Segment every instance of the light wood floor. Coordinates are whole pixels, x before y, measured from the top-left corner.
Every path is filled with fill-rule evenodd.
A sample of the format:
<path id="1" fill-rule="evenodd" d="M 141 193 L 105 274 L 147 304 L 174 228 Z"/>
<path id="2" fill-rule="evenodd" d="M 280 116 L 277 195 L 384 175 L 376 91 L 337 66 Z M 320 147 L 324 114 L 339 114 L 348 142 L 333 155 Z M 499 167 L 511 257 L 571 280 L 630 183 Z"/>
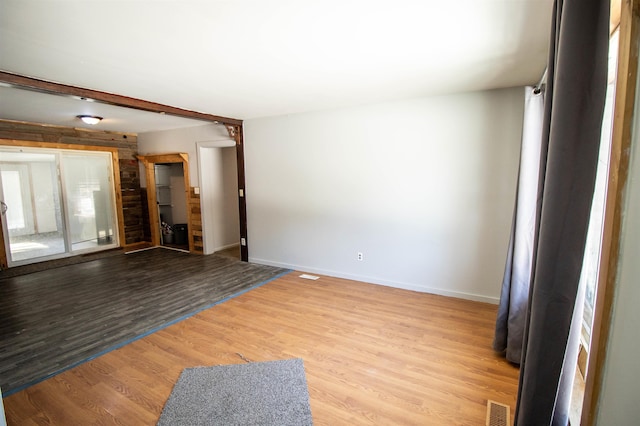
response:
<path id="1" fill-rule="evenodd" d="M 491 346 L 496 309 L 493 305 L 442 297 L 327 277 L 312 281 L 302 279 L 294 272 L 265 285 L 4 399 L 8 425 L 55 424 L 60 425 L 101 424 L 154 425 L 182 368 L 195 366 L 242 363 L 243 357 L 255 362 L 299 357 L 303 359 L 308 381 L 312 414 L 315 425 L 484 425 L 488 398 L 514 406 L 517 387 L 517 369 L 493 353 Z"/>

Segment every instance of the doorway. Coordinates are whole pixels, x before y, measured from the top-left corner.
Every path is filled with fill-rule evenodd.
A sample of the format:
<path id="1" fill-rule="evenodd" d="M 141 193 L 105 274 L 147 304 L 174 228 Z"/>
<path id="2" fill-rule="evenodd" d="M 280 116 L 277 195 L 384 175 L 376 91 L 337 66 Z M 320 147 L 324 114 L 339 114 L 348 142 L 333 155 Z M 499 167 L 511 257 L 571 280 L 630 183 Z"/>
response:
<path id="1" fill-rule="evenodd" d="M 237 151 L 235 142 L 227 139 L 218 141 L 198 142 L 197 145 L 200 187 L 200 195 L 202 207 L 203 253 L 208 254 L 214 253 L 226 255 L 240 259 L 241 236 L 240 231 L 240 218 L 238 206 L 240 195 L 238 187 Z"/>
<path id="2" fill-rule="evenodd" d="M 54 149 L 1 146 L 0 151 L 0 204 L 7 266 L 12 267 L 79 254 L 118 247 L 118 230 L 111 153 Z"/>
<path id="3" fill-rule="evenodd" d="M 159 246 L 194 251 L 194 242 L 192 226 L 191 195 L 188 155 L 184 153 L 166 154 L 138 156 L 145 169 L 147 199 L 149 216 L 151 242 L 152 246 Z"/>
<path id="4" fill-rule="evenodd" d="M 184 177 L 184 172 L 182 163 L 161 163 L 154 166 L 155 176 L 155 185 L 156 199 L 161 231 L 160 234 L 160 245 L 167 247 L 185 250 L 189 249 L 187 234 L 188 236 L 188 223 L 189 223 L 187 211 L 188 207 Z"/>

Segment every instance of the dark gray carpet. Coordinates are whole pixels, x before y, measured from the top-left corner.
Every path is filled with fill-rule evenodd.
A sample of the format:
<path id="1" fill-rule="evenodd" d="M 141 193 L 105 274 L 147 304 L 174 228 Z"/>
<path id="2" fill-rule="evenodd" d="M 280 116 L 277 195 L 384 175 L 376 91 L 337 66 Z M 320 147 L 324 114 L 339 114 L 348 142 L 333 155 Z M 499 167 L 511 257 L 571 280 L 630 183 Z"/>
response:
<path id="1" fill-rule="evenodd" d="M 166 404 L 158 422 L 159 426 L 194 425 L 226 425 L 295 426 L 313 425 L 309 403 L 309 396 L 302 358 L 286 360 L 210 367 L 184 369 Z"/>
<path id="2" fill-rule="evenodd" d="M 284 274 L 288 270 L 243 262 L 231 258 L 214 255 L 205 256 L 163 249 L 154 249 L 133 253 L 107 257 L 91 261 L 18 276 L 0 279 L 0 386 L 6 396 L 183 319 L 213 305 Z"/>

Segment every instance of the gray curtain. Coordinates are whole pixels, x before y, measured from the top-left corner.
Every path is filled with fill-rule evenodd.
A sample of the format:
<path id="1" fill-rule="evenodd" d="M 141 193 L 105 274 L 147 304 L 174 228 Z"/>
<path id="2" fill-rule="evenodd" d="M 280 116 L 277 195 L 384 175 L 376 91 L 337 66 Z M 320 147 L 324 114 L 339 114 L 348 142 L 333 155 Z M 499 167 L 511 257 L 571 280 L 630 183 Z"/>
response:
<path id="1" fill-rule="evenodd" d="M 543 90 L 526 87 L 519 171 L 515 207 L 506 265 L 503 280 L 494 341 L 493 346 L 497 352 L 504 353 L 507 359 L 516 364 L 520 364 L 527 307 L 529 298 L 530 280 L 532 268 L 534 239 L 537 230 L 536 221 L 540 156 L 544 110 Z"/>
<path id="2" fill-rule="evenodd" d="M 609 25 L 609 0 L 555 0 L 548 67 L 539 174 L 537 220 L 539 227 L 534 244 L 533 271 L 524 333 L 519 386 L 515 417 L 515 425 L 567 425 L 569 401 L 575 368 L 579 331 L 572 324 L 579 326 L 578 310 L 575 310 L 595 180 L 607 81 L 607 60 Z"/>

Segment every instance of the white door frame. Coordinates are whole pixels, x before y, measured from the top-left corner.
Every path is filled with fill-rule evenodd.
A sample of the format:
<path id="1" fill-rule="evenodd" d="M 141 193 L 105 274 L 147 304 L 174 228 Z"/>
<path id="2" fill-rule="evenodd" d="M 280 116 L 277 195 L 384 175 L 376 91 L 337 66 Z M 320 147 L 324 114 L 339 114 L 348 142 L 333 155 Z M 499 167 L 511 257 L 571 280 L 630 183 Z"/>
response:
<path id="1" fill-rule="evenodd" d="M 203 252 L 205 255 L 213 253 L 216 250 L 208 240 L 211 240 L 214 233 L 213 224 L 209 222 L 205 209 L 202 206 L 206 206 L 210 193 L 207 179 L 203 179 L 203 170 L 207 165 L 203 163 L 202 159 L 203 155 L 203 150 L 210 149 L 216 149 L 232 147 L 236 147 L 235 141 L 228 139 L 222 139 L 220 140 L 206 141 L 196 142 L 196 146 L 198 166 L 198 174 L 200 190 L 200 198 L 202 211 L 201 215 L 203 238 Z"/>

